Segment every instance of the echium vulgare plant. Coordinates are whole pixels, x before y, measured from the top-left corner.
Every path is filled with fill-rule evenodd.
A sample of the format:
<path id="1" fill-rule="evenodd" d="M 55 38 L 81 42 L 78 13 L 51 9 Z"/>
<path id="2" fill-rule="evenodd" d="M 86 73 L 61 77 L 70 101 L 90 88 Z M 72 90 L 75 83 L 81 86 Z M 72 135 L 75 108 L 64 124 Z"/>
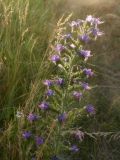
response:
<path id="1" fill-rule="evenodd" d="M 24 141 L 34 141 L 36 144 L 31 151 L 36 152 L 32 159 L 54 160 L 71 159 L 72 154 L 77 154 L 81 150 L 78 143 L 74 143 L 77 142 L 69 139 L 74 137 L 77 141 L 81 142 L 84 138 L 84 132 L 81 125 L 80 128 L 73 129 L 72 126 L 75 118 L 86 114 L 86 116 L 93 117 L 95 116 L 96 112 L 94 105 L 90 104 L 85 104 L 81 103 L 82 99 L 85 99 L 84 94 L 89 91 L 92 87 L 89 83 L 89 79 L 91 79 L 95 74 L 93 70 L 87 66 L 88 59 L 92 57 L 92 53 L 89 49 L 89 41 L 95 40 L 104 34 L 99 30 L 99 25 L 103 23 L 100 19 L 90 15 L 84 20 L 78 19 L 74 21 L 69 22 L 70 16 L 64 20 L 64 22 L 61 18 L 57 25 L 57 29 L 54 37 L 51 43 L 51 49 L 50 53 L 49 58 L 54 68 L 53 73 L 49 79 L 43 80 L 43 84 L 45 87 L 45 92 L 42 101 L 39 102 L 38 107 L 40 115 L 34 113 L 30 113 L 27 117 L 27 121 L 33 126 L 31 130 L 25 130 L 22 134 Z M 35 125 L 36 121 L 39 121 L 38 125 Z M 65 157 L 68 152 L 69 158 Z M 38 131 L 35 131 L 37 127 L 39 127 Z"/>

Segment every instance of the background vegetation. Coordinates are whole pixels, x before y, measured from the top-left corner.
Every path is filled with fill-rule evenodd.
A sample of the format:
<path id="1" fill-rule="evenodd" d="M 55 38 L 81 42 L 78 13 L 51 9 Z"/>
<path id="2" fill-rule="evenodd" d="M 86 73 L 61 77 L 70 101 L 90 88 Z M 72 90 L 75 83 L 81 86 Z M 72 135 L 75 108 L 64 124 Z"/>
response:
<path id="1" fill-rule="evenodd" d="M 92 52 L 95 53 L 89 65 L 94 67 L 96 71 L 96 76 L 93 83 L 98 85 L 92 90 L 89 96 L 91 103 L 95 104 L 97 111 L 97 115 L 95 121 L 80 120 L 76 122 L 76 125 L 80 126 L 84 124 L 84 127 L 89 126 L 86 131 L 92 134 L 90 139 L 88 136 L 81 146 L 81 151 L 80 155 L 81 159 L 86 160 L 90 159 L 93 160 L 120 160 L 120 142 L 119 144 L 120 135 L 120 62 L 120 1 L 116 0 L 90 1 L 86 0 L 85 2 L 74 0 L 33 0 L 0 0 L 0 112 L 0 159 L 3 160 L 17 160 L 15 159 L 25 160 L 29 159 L 29 147 L 25 152 L 22 144 L 20 126 L 24 122 L 19 122 L 16 117 L 16 112 L 20 110 L 26 113 L 30 112 L 36 107 L 39 100 L 42 96 L 43 90 L 42 80 L 49 76 L 52 71 L 53 71 L 48 60 L 48 50 L 51 40 L 54 35 L 54 31 L 56 28 L 56 24 L 59 18 L 64 14 L 68 15 L 69 13 L 73 12 L 74 18 L 84 19 L 89 14 L 94 15 L 97 17 L 101 17 L 105 22 L 102 29 L 105 33 L 104 37 L 100 39 L 97 43 L 91 43 Z"/>

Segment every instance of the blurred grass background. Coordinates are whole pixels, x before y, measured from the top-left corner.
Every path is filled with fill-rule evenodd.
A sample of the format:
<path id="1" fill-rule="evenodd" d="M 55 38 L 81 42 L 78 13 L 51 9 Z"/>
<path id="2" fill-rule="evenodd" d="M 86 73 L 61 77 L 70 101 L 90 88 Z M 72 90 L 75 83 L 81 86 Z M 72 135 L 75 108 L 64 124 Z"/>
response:
<path id="1" fill-rule="evenodd" d="M 36 105 L 41 97 L 43 89 L 41 84 L 43 79 L 49 76 L 52 71 L 49 64 L 48 57 L 48 50 L 51 38 L 54 34 L 54 31 L 56 27 L 56 23 L 60 17 L 64 14 L 68 15 L 69 13 L 73 12 L 73 17 L 83 19 L 90 14 L 100 18 L 106 22 L 102 25 L 102 29 L 105 33 L 104 37 L 94 43 L 92 43 L 90 47 L 94 55 L 92 59 L 89 63 L 89 65 L 94 67 L 96 72 L 96 76 L 93 83 L 99 85 L 91 91 L 89 97 L 90 102 L 94 104 L 97 108 L 97 114 L 95 122 L 80 120 L 76 121 L 78 126 L 82 124 L 89 126 L 88 131 L 91 132 L 115 132 L 116 134 L 112 136 L 111 141 L 105 136 L 99 136 L 97 140 L 95 141 L 89 139 L 84 142 L 82 151 L 83 160 L 120 160 L 120 146 L 119 142 L 120 136 L 119 132 L 120 130 L 120 0 L 104 0 L 100 1 L 96 0 L 84 0 L 84 2 L 80 0 L 23 0 L 0 0 L 0 112 L 1 110 L 0 119 L 0 160 L 14 160 L 19 159 L 23 160 L 19 135 L 17 131 L 16 115 L 16 111 L 20 109 L 25 113 L 34 110 Z"/>

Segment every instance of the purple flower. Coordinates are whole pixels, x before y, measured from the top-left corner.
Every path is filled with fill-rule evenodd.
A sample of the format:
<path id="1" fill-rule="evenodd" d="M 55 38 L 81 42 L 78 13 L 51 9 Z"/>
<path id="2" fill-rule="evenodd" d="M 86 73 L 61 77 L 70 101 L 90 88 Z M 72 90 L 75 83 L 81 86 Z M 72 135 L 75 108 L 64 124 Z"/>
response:
<path id="1" fill-rule="evenodd" d="M 22 135 L 24 139 L 29 139 L 32 135 L 30 131 L 25 131 L 25 133 L 24 131 Z"/>
<path id="2" fill-rule="evenodd" d="M 71 27 L 77 27 L 79 23 L 76 21 L 72 21 L 70 24 Z"/>
<path id="3" fill-rule="evenodd" d="M 38 146 L 43 144 L 44 143 L 44 139 L 41 137 L 36 136 L 35 138 L 36 144 L 37 146 L 38 144 Z"/>
<path id="4" fill-rule="evenodd" d="M 64 111 L 64 113 L 58 115 L 58 121 L 62 123 L 67 119 L 67 115 Z"/>
<path id="5" fill-rule="evenodd" d="M 91 58 L 91 53 L 90 55 L 91 51 L 87 50 L 81 50 L 80 53 L 85 59 L 86 61 L 90 56 Z"/>
<path id="6" fill-rule="evenodd" d="M 88 114 L 89 113 L 91 115 L 95 114 L 95 109 L 93 105 L 90 104 L 86 106 L 86 110 Z"/>
<path id="7" fill-rule="evenodd" d="M 38 120 L 39 117 L 36 115 L 32 113 L 30 113 L 27 118 L 30 122 L 32 122 Z"/>
<path id="8" fill-rule="evenodd" d="M 96 26 L 105 22 L 101 21 L 100 22 L 100 18 L 93 18 L 92 23 L 93 24 Z"/>
<path id="9" fill-rule="evenodd" d="M 101 32 L 98 28 L 93 28 L 91 31 L 92 33 L 95 37 L 101 36 L 105 33 Z"/>
<path id="10" fill-rule="evenodd" d="M 54 95 L 54 91 L 50 89 L 48 91 L 47 89 L 46 95 L 49 96 L 53 96 Z"/>
<path id="11" fill-rule="evenodd" d="M 79 151 L 79 148 L 75 145 L 73 145 L 70 149 L 71 151 L 75 153 Z"/>
<path id="12" fill-rule="evenodd" d="M 65 48 L 62 44 L 57 44 L 55 48 L 56 51 L 58 52 L 62 52 Z"/>
<path id="13" fill-rule="evenodd" d="M 60 56 L 58 55 L 52 55 L 51 60 L 53 63 L 57 63 L 56 62 L 60 61 Z"/>
<path id="14" fill-rule="evenodd" d="M 64 81 L 62 78 L 58 78 L 60 79 L 56 80 L 56 84 L 59 85 L 63 85 Z"/>
<path id="15" fill-rule="evenodd" d="M 77 27 L 83 23 L 85 21 L 80 19 L 79 19 L 75 21 L 72 21 L 70 24 L 71 27 Z"/>
<path id="16" fill-rule="evenodd" d="M 93 20 L 93 16 L 92 15 L 88 15 L 86 18 L 87 23 L 88 22 L 92 22 Z"/>
<path id="17" fill-rule="evenodd" d="M 40 105 L 39 103 L 39 108 L 42 110 L 47 110 L 49 108 L 49 104 L 48 103 L 44 101 L 44 103 L 43 101 Z"/>
<path id="18" fill-rule="evenodd" d="M 89 77 L 93 76 L 94 74 L 91 69 L 85 69 L 83 70 L 85 74 Z"/>
<path id="19" fill-rule="evenodd" d="M 46 80 L 42 83 L 45 85 L 49 87 L 53 84 L 51 80 Z"/>
<path id="20" fill-rule="evenodd" d="M 78 100 L 82 97 L 82 93 L 77 91 L 74 91 L 73 94 L 74 98 Z"/>
<path id="21" fill-rule="evenodd" d="M 91 15 L 90 15 L 86 17 L 86 21 L 90 23 L 91 25 L 95 25 L 96 26 L 105 22 L 102 21 L 101 22 L 99 18 L 96 18 Z"/>
<path id="22" fill-rule="evenodd" d="M 84 89 L 86 90 L 90 90 L 92 88 L 87 84 L 89 83 L 85 83 L 85 82 L 81 84 Z"/>
<path id="23" fill-rule="evenodd" d="M 83 36 L 79 36 L 80 40 L 86 43 L 88 43 L 90 40 L 89 36 L 86 34 L 81 35 Z"/>
<path id="24" fill-rule="evenodd" d="M 52 157 L 51 160 L 59 160 L 59 159 L 56 155 Z"/>
<path id="25" fill-rule="evenodd" d="M 83 132 L 78 130 L 78 131 L 75 132 L 75 137 L 81 141 L 84 139 L 84 133 Z"/>
<path id="26" fill-rule="evenodd" d="M 70 34 L 71 33 L 64 35 L 64 39 L 69 39 L 73 36 Z"/>

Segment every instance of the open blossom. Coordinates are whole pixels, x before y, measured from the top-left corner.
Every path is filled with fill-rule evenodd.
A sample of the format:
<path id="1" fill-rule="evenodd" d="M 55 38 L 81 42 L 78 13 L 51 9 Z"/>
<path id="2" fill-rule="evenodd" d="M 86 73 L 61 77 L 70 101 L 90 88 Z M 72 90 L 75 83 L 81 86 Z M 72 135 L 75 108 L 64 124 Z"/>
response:
<path id="1" fill-rule="evenodd" d="M 56 84 L 59 85 L 63 85 L 64 84 L 64 80 L 62 78 L 58 78 L 60 79 L 56 80 Z"/>
<path id="2" fill-rule="evenodd" d="M 49 88 L 46 92 L 46 95 L 49 96 L 53 96 L 54 95 L 54 91 L 50 89 Z"/>
<path id="3" fill-rule="evenodd" d="M 93 24 L 96 26 L 100 24 L 105 23 L 99 19 L 101 18 L 93 18 L 92 23 Z"/>
<path id="4" fill-rule="evenodd" d="M 83 70 L 85 74 L 89 77 L 93 76 L 94 74 L 94 72 L 90 69 L 86 69 L 86 68 Z"/>
<path id="5" fill-rule="evenodd" d="M 52 55 L 51 57 L 51 61 L 54 63 L 58 62 L 59 60 L 60 62 L 60 56 L 58 55 Z"/>
<path id="6" fill-rule="evenodd" d="M 73 97 L 78 100 L 82 97 L 82 93 L 77 91 L 74 91 L 73 93 Z"/>
<path id="7" fill-rule="evenodd" d="M 33 134 L 29 131 L 25 131 L 25 133 L 24 131 L 22 135 L 24 139 L 29 139 L 32 135 Z"/>
<path id="8" fill-rule="evenodd" d="M 39 103 L 39 108 L 42 110 L 47 110 L 49 108 L 49 104 L 48 103 L 44 101 L 44 103 L 43 101 L 40 105 Z"/>
<path id="9" fill-rule="evenodd" d="M 79 151 L 79 147 L 78 149 L 77 145 L 72 145 L 74 146 L 71 146 L 70 150 L 75 153 Z"/>
<path id="10" fill-rule="evenodd" d="M 66 121 L 67 117 L 67 114 L 65 112 L 58 115 L 58 121 L 62 123 L 65 121 Z"/>
<path id="11" fill-rule="evenodd" d="M 84 21 L 85 20 L 77 19 L 76 21 L 72 21 L 70 24 L 71 27 L 77 27 L 83 23 Z"/>
<path id="12" fill-rule="evenodd" d="M 86 34 L 84 34 L 80 36 L 79 35 L 79 39 L 84 42 L 87 43 L 90 41 L 90 37 Z"/>
<path id="13" fill-rule="evenodd" d="M 87 23 L 88 22 L 92 22 L 93 18 L 93 16 L 92 15 L 88 15 L 86 18 Z"/>
<path id="14" fill-rule="evenodd" d="M 65 48 L 62 44 L 58 44 L 55 46 L 55 50 L 58 52 L 62 52 Z"/>
<path id="15" fill-rule="evenodd" d="M 30 113 L 27 118 L 30 122 L 32 122 L 38 120 L 39 117 L 35 114 L 31 113 Z"/>
<path id="16" fill-rule="evenodd" d="M 36 136 L 35 139 L 36 145 L 38 145 L 38 146 L 43 144 L 44 143 L 44 139 L 41 137 Z"/>
<path id="17" fill-rule="evenodd" d="M 42 83 L 45 85 L 49 87 L 53 84 L 51 80 L 46 80 Z"/>
<path id="18" fill-rule="evenodd" d="M 79 54 L 85 58 L 86 61 L 90 56 L 91 58 L 91 51 L 87 50 L 83 50 L 79 51 Z"/>
<path id="19" fill-rule="evenodd" d="M 93 105 L 90 104 L 86 106 L 86 110 L 88 114 L 89 113 L 91 115 L 95 114 L 95 109 Z"/>
<path id="20" fill-rule="evenodd" d="M 80 85 L 86 90 L 90 90 L 92 88 L 88 85 L 89 84 L 84 82 Z"/>
<path id="21" fill-rule="evenodd" d="M 86 21 L 89 22 L 90 22 L 91 25 L 95 25 L 96 26 L 105 22 L 101 21 L 100 22 L 100 18 L 96 18 L 91 15 L 90 15 L 86 17 Z"/>
<path id="22" fill-rule="evenodd" d="M 105 33 L 101 32 L 98 28 L 92 28 L 91 30 L 92 34 L 96 37 L 101 36 Z"/>

